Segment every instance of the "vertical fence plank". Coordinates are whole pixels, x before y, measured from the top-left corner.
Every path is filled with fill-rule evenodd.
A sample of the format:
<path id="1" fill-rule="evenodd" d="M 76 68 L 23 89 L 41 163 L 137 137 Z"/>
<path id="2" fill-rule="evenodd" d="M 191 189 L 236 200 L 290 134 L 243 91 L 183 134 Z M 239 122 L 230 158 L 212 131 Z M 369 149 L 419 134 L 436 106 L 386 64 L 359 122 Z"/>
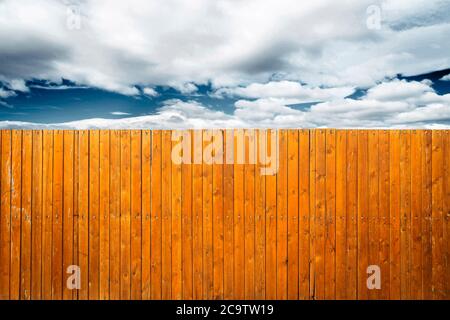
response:
<path id="1" fill-rule="evenodd" d="M 368 172 L 368 132 L 361 129 L 358 133 L 358 298 L 363 300 L 368 299 L 368 291 L 366 283 L 367 274 L 366 271 L 369 264 L 369 258 L 368 256 L 369 252 L 368 219 L 369 207 Z"/>
<path id="2" fill-rule="evenodd" d="M 401 130 L 400 135 L 400 205 L 401 221 L 400 230 L 401 252 L 400 259 L 401 257 L 401 299 L 409 299 L 411 291 L 410 274 L 410 235 L 411 221 L 410 217 L 411 211 L 411 185 L 410 156 L 411 151 L 410 146 L 410 132 L 406 130 Z"/>
<path id="3" fill-rule="evenodd" d="M 110 131 L 100 130 L 99 155 L 99 184 L 100 201 L 99 204 L 99 221 L 100 225 L 99 230 L 100 251 L 99 258 L 99 263 L 100 267 L 99 274 L 99 299 L 104 300 L 109 299 L 110 274 L 109 275 L 110 265 L 110 231 L 109 233 L 110 223 Z"/>
<path id="4" fill-rule="evenodd" d="M 277 299 L 277 294 L 277 224 L 276 218 L 277 210 L 277 174 L 266 171 L 267 175 L 266 176 L 266 299 Z M 267 157 L 276 162 L 278 161 L 277 149 L 278 141 L 278 134 L 276 130 L 267 130 L 267 140 L 268 150 Z M 235 165 L 235 175 L 234 182 L 236 191 L 236 184 L 240 182 L 237 178 L 240 173 Z M 235 271 L 237 274 L 239 265 L 235 263 Z M 235 194 L 235 204 L 239 198 Z M 235 225 L 236 223 L 236 204 L 235 206 Z M 237 233 L 235 228 L 235 238 L 236 240 Z M 276 137 L 273 141 L 272 136 Z"/>
<path id="5" fill-rule="evenodd" d="M 152 155 L 151 150 L 151 130 L 144 130 L 142 133 L 142 158 L 141 162 L 142 170 L 142 299 L 147 300 L 151 298 L 151 159 Z"/>
<path id="6" fill-rule="evenodd" d="M 223 188 L 223 192 L 224 230 L 224 299 L 233 299 L 234 263 L 234 231 L 233 217 L 234 213 L 234 199 L 233 195 L 234 191 L 234 181 L 233 177 L 234 165 L 234 129 L 224 130 L 224 151 Z"/>
<path id="7" fill-rule="evenodd" d="M 244 167 L 242 158 L 245 153 L 244 144 L 244 134 L 243 130 L 236 130 L 234 139 L 234 162 L 235 160 L 234 169 L 234 271 L 235 269 L 234 278 L 234 299 L 244 299 L 245 295 L 245 278 L 244 274 L 245 258 L 244 240 L 245 238 L 244 219 L 243 215 L 244 215 Z"/>
<path id="8" fill-rule="evenodd" d="M 54 156 L 53 131 L 44 131 L 43 134 L 43 196 L 43 225 L 42 268 L 42 298 L 48 300 L 52 299 L 53 285 L 53 280 L 54 274 L 62 276 L 61 268 L 56 265 L 52 273 L 53 248 L 54 248 L 61 252 L 61 246 L 54 246 L 52 237 L 53 227 L 53 207 L 54 203 L 53 194 L 53 175 L 54 167 L 53 160 Z M 59 281 L 55 277 L 55 288 L 61 288 L 61 278 Z M 61 240 L 61 236 L 55 235 L 55 239 Z M 60 226 L 59 221 L 55 221 L 55 226 Z M 54 299 L 58 299 L 58 294 L 55 294 Z M 62 178 L 60 174 L 58 178 Z"/>
<path id="9" fill-rule="evenodd" d="M 31 264 L 32 268 L 31 273 L 31 299 L 35 300 L 37 299 L 41 299 L 42 287 L 42 277 L 41 279 L 42 271 L 42 144 L 42 131 L 36 129 L 33 133 L 33 148 L 32 177 L 32 194 L 31 198 L 32 202 L 32 251 L 31 249 L 32 257 Z M 5 137 L 5 133 L 2 134 L 2 149 L 5 150 L 4 144 L 6 140 Z M 2 169 L 2 176 L 4 176 L 3 172 L 6 172 Z M 7 203 L 3 202 L 3 206 Z"/>
<path id="10" fill-rule="evenodd" d="M 447 271 L 450 270 L 450 130 L 443 131 L 444 155 L 445 166 L 444 173 L 444 200 L 443 209 L 444 237 L 443 241 L 444 245 L 445 256 L 444 257 L 445 261 L 444 268 L 446 271 L 445 273 L 446 277 L 444 285 L 444 290 L 445 294 L 444 298 L 448 300 L 450 299 L 450 273 Z"/>
<path id="11" fill-rule="evenodd" d="M 315 257 L 316 249 L 316 176 L 317 172 L 316 159 L 316 151 L 317 147 L 316 142 L 316 131 L 311 129 L 309 139 L 309 193 L 309 203 L 310 215 L 309 219 L 310 241 L 310 261 L 309 263 L 310 267 L 309 273 L 310 277 L 309 282 L 309 289 L 310 287 L 309 298 L 312 299 L 316 299 L 316 255 Z"/>
<path id="12" fill-rule="evenodd" d="M 79 293 L 79 299 L 86 301 L 89 297 L 89 238 L 89 179 L 90 172 L 89 170 L 89 131 L 85 130 L 79 132 L 79 168 L 78 173 L 79 177 L 78 208 L 79 211 L 78 216 L 78 230 L 79 234 L 78 239 L 79 242 L 78 247 L 78 259 L 81 275 L 81 287 Z"/>
<path id="13" fill-rule="evenodd" d="M 100 198 L 99 189 L 100 185 L 99 180 L 99 170 L 100 166 L 99 151 L 99 139 L 100 135 L 98 130 L 91 130 L 89 133 L 89 220 L 89 269 L 89 299 L 99 299 L 99 251 L 100 247 L 99 242 L 99 217 L 100 213 L 99 208 L 99 202 Z"/>
<path id="14" fill-rule="evenodd" d="M 379 202 L 378 204 L 379 196 L 379 142 L 378 131 L 374 130 L 370 130 L 368 133 L 368 185 L 369 199 L 367 216 L 368 234 L 369 238 L 368 265 L 374 265 L 379 267 L 381 264 L 379 260 Z M 369 291 L 369 299 L 379 299 L 379 289 L 373 289 Z M 367 278 L 370 275 L 366 275 Z"/>
<path id="15" fill-rule="evenodd" d="M 8 300 L 10 297 L 10 262 L 11 258 L 10 254 L 11 236 L 10 230 L 11 214 L 11 192 L 11 130 L 1 130 L 1 163 L 0 172 L 1 176 L 0 187 L 1 196 L 0 227 L 0 300 Z M 36 271 L 34 275 L 38 275 Z M 36 290 L 32 292 L 36 294 Z"/>
<path id="16" fill-rule="evenodd" d="M 23 133 L 22 158 L 22 188 L 21 192 L 22 204 L 21 203 L 22 213 L 21 248 L 20 287 L 20 299 L 25 300 L 30 299 L 31 287 L 31 257 L 32 237 L 31 233 L 32 229 L 31 222 L 32 215 L 31 208 L 32 178 L 32 136 L 33 134 L 31 130 L 25 130 Z"/>
<path id="17" fill-rule="evenodd" d="M 203 133 L 203 165 L 202 169 L 203 187 L 203 299 L 213 299 L 213 252 L 212 207 L 212 195 L 213 189 L 212 184 L 213 180 L 212 173 L 212 146 L 211 148 L 212 140 L 212 130 L 205 130 Z"/>
<path id="18" fill-rule="evenodd" d="M 67 271 L 70 266 L 75 264 L 73 255 L 74 249 L 74 172 L 74 131 L 64 131 L 63 135 L 64 165 L 64 170 L 63 174 L 64 178 L 63 183 L 63 256 L 63 265 L 62 269 L 63 273 L 63 299 L 68 300 L 73 299 L 73 289 L 68 288 L 65 279 L 73 273 L 68 274 Z"/>
<path id="19" fill-rule="evenodd" d="M 193 226 L 192 219 L 193 215 L 192 208 L 193 195 L 192 182 L 192 169 L 193 153 L 191 132 L 185 129 L 182 133 L 183 152 L 182 175 L 182 203 L 181 212 L 182 220 L 181 225 L 182 241 L 182 299 L 186 299 L 189 300 L 193 298 L 193 248 L 193 236 L 192 231 Z"/>
<path id="20" fill-rule="evenodd" d="M 390 155 L 389 138 L 389 131 L 384 130 L 379 132 L 379 201 L 380 235 L 380 251 L 379 255 L 381 272 L 382 276 L 381 281 L 381 286 L 380 299 L 389 299 L 390 291 L 389 293 L 390 283 L 390 268 L 389 264 L 390 258 L 389 256 L 390 252 L 390 214 L 389 210 L 390 196 L 390 183 L 389 160 Z"/>
<path id="21" fill-rule="evenodd" d="M 401 252 L 400 243 L 400 219 L 401 215 L 400 210 L 400 131 L 396 130 L 390 131 L 390 222 L 391 226 L 390 235 L 391 244 L 390 251 L 390 299 L 400 299 L 400 275 L 401 271 L 400 262 L 400 256 Z"/>
<path id="22" fill-rule="evenodd" d="M 325 299 L 335 299 L 336 281 L 336 231 L 336 152 L 336 131 L 333 129 L 327 129 L 326 132 L 326 201 L 326 207 L 324 225 L 325 223 L 325 254 L 324 258 L 325 264 Z"/>
<path id="23" fill-rule="evenodd" d="M 161 205 L 162 195 L 162 136 L 161 131 L 156 130 L 152 132 L 152 141 L 151 177 L 151 249 L 151 290 L 150 294 L 152 299 L 161 299 L 162 295 L 162 232 L 162 209 Z"/>
<path id="24" fill-rule="evenodd" d="M 52 295 L 53 299 L 62 299 L 63 265 L 63 204 L 64 159 L 63 132 L 59 130 L 54 132 L 53 139 L 53 186 L 53 231 L 52 272 Z"/>
<path id="25" fill-rule="evenodd" d="M 172 299 L 172 280 L 171 276 L 172 270 L 171 268 L 172 262 L 171 220 L 171 215 L 171 131 L 166 130 L 162 132 L 162 299 Z"/>
<path id="26" fill-rule="evenodd" d="M 193 180 L 192 184 L 193 198 L 192 208 L 193 216 L 193 257 L 196 257 L 193 261 L 193 299 L 202 299 L 203 295 L 203 206 L 203 194 L 202 165 L 203 153 L 202 136 L 203 132 L 200 130 L 194 130 L 190 132 L 193 134 L 193 159 L 194 163 L 192 168 L 193 174 Z"/>
<path id="27" fill-rule="evenodd" d="M 224 223 L 223 206 L 223 164 L 224 160 L 223 139 L 223 130 L 213 130 L 213 136 L 214 154 L 213 173 L 212 177 L 213 181 L 213 231 L 213 280 L 214 290 L 213 295 L 214 299 L 223 299 L 224 295 L 223 293 L 224 277 L 224 245 L 223 241 L 224 237 L 224 232 L 223 227 Z"/>
<path id="28" fill-rule="evenodd" d="M 336 130 L 336 182 L 335 186 L 336 198 L 336 210 L 335 214 L 336 228 L 336 290 L 336 299 L 341 300 L 347 298 L 346 291 L 347 284 L 346 279 L 347 245 L 347 231 L 346 226 L 347 222 L 346 211 L 346 199 L 347 185 L 346 181 L 347 153 L 347 132 L 343 130 Z"/>
<path id="29" fill-rule="evenodd" d="M 12 149 L 11 164 L 12 168 L 11 191 L 11 247 L 10 280 L 10 299 L 17 300 L 20 298 L 20 277 L 21 255 L 21 209 L 22 169 L 21 153 L 22 153 L 22 130 L 12 130 Z"/>
<path id="30" fill-rule="evenodd" d="M 425 130 L 423 133 L 422 174 L 422 183 L 423 187 L 422 198 L 422 210 L 424 218 L 422 228 L 423 235 L 422 242 L 423 257 L 422 261 L 423 267 L 422 281 L 423 291 L 423 299 L 433 299 L 432 286 L 432 180 L 432 130 Z"/>
<path id="31" fill-rule="evenodd" d="M 310 134 L 309 130 L 303 129 L 299 131 L 299 205 L 299 284 L 299 299 L 304 300 L 309 299 L 310 281 L 310 215 L 311 217 L 310 201 Z"/>
<path id="32" fill-rule="evenodd" d="M 277 299 L 287 299 L 287 141 L 287 130 L 279 130 L 278 132 L 279 136 L 278 141 L 277 153 L 279 157 L 279 168 L 277 176 L 277 240 Z"/>
<path id="33" fill-rule="evenodd" d="M 257 162 L 255 170 L 255 299 L 265 299 L 265 248 L 266 244 L 265 231 L 265 174 L 267 148 L 267 136 L 265 130 L 256 130 L 255 135 L 256 142 L 255 161 Z M 225 188 L 232 187 L 232 173 L 229 174 L 225 171 Z M 225 274 L 233 271 L 225 269 Z M 225 205 L 228 200 L 226 197 L 223 204 Z M 225 254 L 225 258 L 229 255 Z"/>
<path id="34" fill-rule="evenodd" d="M 244 249 L 245 255 L 245 265 L 244 269 L 245 275 L 245 299 L 254 299 L 255 280 L 255 276 L 254 272 L 255 268 L 254 262 L 255 248 L 255 182 L 255 131 L 247 128 L 244 132 L 245 155 L 244 160 L 245 161 L 244 168 L 244 224 L 245 232 L 244 241 L 245 245 Z"/>
<path id="35" fill-rule="evenodd" d="M 358 258 L 357 254 L 358 246 L 358 187 L 357 179 L 358 171 L 358 134 L 357 130 L 351 130 L 348 132 L 347 149 L 347 166 L 346 170 L 347 180 L 347 193 L 346 198 L 347 214 L 346 218 L 347 224 L 347 261 L 346 265 L 347 299 L 357 299 L 358 289 Z"/>
<path id="36" fill-rule="evenodd" d="M 433 131 L 432 134 L 432 263 L 432 285 L 433 299 L 443 299 L 445 295 L 445 291 L 444 282 L 445 280 L 443 260 L 444 249 L 443 238 L 443 175 L 444 165 L 443 142 L 443 136 L 442 131 Z"/>
<path id="37" fill-rule="evenodd" d="M 422 137 L 419 130 L 413 130 L 411 134 L 411 221 L 412 225 L 411 242 L 411 264 L 412 268 L 411 277 L 411 299 L 422 299 L 422 220 L 422 190 L 423 186 L 421 182 L 422 180 L 422 172 L 421 168 L 422 162 Z"/>
<path id="38" fill-rule="evenodd" d="M 141 159 L 142 147 L 142 133 L 138 130 L 132 130 L 131 133 L 131 209 L 131 272 L 131 300 L 142 299 L 142 236 L 142 201 L 141 197 L 142 189 L 142 177 L 141 173 L 142 167 Z"/>
<path id="39" fill-rule="evenodd" d="M 176 133 L 178 138 L 182 138 L 178 131 L 172 131 L 172 146 L 170 150 L 171 154 L 171 180 L 172 185 L 171 194 L 171 230 L 172 248 L 171 252 L 172 256 L 172 299 L 178 300 L 182 298 L 182 246 L 181 239 L 182 241 L 181 210 L 182 179 L 181 172 L 181 164 L 175 162 L 172 155 L 175 145 L 179 140 L 176 141 L 173 139 Z"/>
<path id="40" fill-rule="evenodd" d="M 325 229 L 326 207 L 326 131 L 321 129 L 316 132 L 316 177 L 315 222 L 315 288 L 315 299 L 325 299 Z"/>
<path id="41" fill-rule="evenodd" d="M 287 283 L 288 291 L 287 299 L 296 300 L 299 296 L 299 206 L 299 130 L 289 130 L 288 135 L 287 172 L 287 193 L 288 197 L 287 199 L 288 243 L 288 251 L 287 255 L 288 261 L 288 279 Z"/>
<path id="42" fill-rule="evenodd" d="M 74 132 L 74 162 L 73 175 L 74 179 L 73 192 L 73 248 L 72 252 L 74 265 L 79 266 L 78 254 L 79 238 L 79 228 L 78 224 L 79 212 L 79 203 L 78 199 L 79 191 L 79 182 L 80 178 L 78 173 L 79 171 L 79 136 L 80 132 L 78 130 Z M 72 299 L 76 300 L 79 299 L 79 290 L 72 290 Z"/>
<path id="43" fill-rule="evenodd" d="M 121 266 L 120 259 L 121 246 L 120 237 L 121 196 L 121 134 L 119 130 L 115 130 L 110 132 L 110 197 L 109 201 L 110 209 L 110 224 L 109 228 L 110 240 L 110 271 L 110 299 L 115 300 L 120 299 Z"/>
<path id="44" fill-rule="evenodd" d="M 120 285 L 120 299 L 130 299 L 131 295 L 131 233 L 131 198 L 130 200 L 131 192 L 131 136 L 129 130 L 121 130 L 121 187 L 120 191 L 121 193 L 120 197 L 121 201 L 120 218 L 120 272 L 121 276 Z"/>

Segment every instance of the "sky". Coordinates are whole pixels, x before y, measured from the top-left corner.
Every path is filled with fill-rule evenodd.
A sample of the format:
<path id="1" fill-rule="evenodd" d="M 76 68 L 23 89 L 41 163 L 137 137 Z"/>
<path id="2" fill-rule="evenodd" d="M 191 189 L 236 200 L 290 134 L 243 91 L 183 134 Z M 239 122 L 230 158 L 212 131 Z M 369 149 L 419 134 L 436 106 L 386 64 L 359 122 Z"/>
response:
<path id="1" fill-rule="evenodd" d="M 77 129 L 100 128 L 292 128 L 450 128 L 450 0 L 317 0 L 313 1 L 283 0 L 129 0 L 125 1 L 103 0 L 0 0 L 0 128 L 46 128 Z"/>

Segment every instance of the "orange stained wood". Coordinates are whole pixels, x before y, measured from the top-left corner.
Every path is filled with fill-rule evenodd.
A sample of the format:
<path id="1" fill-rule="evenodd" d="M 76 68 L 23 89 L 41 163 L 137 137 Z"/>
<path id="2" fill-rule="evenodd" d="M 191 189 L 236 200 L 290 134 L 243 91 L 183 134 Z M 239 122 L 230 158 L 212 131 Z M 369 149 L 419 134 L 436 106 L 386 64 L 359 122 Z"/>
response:
<path id="1" fill-rule="evenodd" d="M 450 299 L 449 263 L 450 257 L 450 135 L 448 130 L 376 130 L 294 129 L 284 130 L 221 130 L 0 130 L 0 299 L 326 299 Z M 381 289 L 369 289 L 367 283 L 369 266 L 379 266 Z M 66 285 L 73 264 L 80 267 L 80 289 L 74 289 Z"/>

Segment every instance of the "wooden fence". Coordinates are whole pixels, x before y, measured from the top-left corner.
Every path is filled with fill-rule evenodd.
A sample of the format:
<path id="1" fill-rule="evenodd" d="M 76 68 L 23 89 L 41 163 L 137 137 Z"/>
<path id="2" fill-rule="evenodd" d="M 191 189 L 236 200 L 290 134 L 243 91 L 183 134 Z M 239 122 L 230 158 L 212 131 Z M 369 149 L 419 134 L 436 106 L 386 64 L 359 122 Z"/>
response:
<path id="1" fill-rule="evenodd" d="M 450 299 L 450 131 L 402 130 L 319 130 L 239 131 L 223 130 L 199 132 L 204 156 L 211 144 L 224 148 L 222 153 L 213 150 L 214 157 L 235 159 L 234 163 L 193 163 L 172 161 L 172 150 L 179 141 L 172 141 L 172 132 L 155 130 L 83 131 L 29 131 L 1 130 L 0 299 Z M 229 149 L 230 143 L 245 136 L 246 155 L 250 148 L 261 149 L 261 141 L 267 142 L 269 152 L 253 161 L 236 162 L 237 142 Z M 381 289 L 367 289 L 367 268 L 372 264 L 380 267 Z M 80 266 L 80 288 L 72 290 L 66 285 L 71 265 Z M 273 175 L 268 174 L 262 158 L 270 155 L 278 160 L 278 172 Z M 195 148 L 195 137 L 185 131 L 184 138 L 190 137 L 192 154 L 183 150 L 183 159 L 192 160 L 202 149 Z M 277 136 L 275 143 L 268 138 L 272 132 Z"/>

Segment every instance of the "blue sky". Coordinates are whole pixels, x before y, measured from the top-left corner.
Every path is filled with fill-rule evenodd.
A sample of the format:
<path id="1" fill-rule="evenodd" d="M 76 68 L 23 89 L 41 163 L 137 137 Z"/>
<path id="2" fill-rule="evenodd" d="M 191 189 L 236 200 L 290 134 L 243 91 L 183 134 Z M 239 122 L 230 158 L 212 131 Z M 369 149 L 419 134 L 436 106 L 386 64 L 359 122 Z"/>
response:
<path id="1" fill-rule="evenodd" d="M 271 0 L 238 2 L 230 0 L 108 1 L 4 0 L 0 4 L 0 128 L 183 128 L 216 127 L 326 127 L 350 128 L 357 127 L 450 128 L 450 31 L 450 2 L 442 0 L 412 0 L 348 1 L 344 4 L 329 0 L 301 4 L 293 0 Z"/>
<path id="2" fill-rule="evenodd" d="M 114 119 L 147 115 L 154 113 L 168 100 L 178 99 L 185 101 L 196 101 L 231 114 L 236 99 L 218 99 L 210 96 L 211 86 L 201 85 L 196 92 L 190 94 L 182 93 L 173 88 L 165 86 L 155 87 L 154 90 L 159 94 L 155 96 L 149 96 L 143 93 L 133 96 L 129 96 L 96 88 L 79 86 L 69 81 L 63 80 L 64 85 L 68 87 L 64 89 L 55 89 L 60 86 L 43 85 L 42 81 L 30 81 L 26 83 L 30 91 L 24 92 L 17 92 L 16 95 L 4 100 L 12 107 L 0 109 L 0 119 L 15 121 L 30 121 L 42 123 L 74 121 L 89 118 L 107 118 Z"/>

